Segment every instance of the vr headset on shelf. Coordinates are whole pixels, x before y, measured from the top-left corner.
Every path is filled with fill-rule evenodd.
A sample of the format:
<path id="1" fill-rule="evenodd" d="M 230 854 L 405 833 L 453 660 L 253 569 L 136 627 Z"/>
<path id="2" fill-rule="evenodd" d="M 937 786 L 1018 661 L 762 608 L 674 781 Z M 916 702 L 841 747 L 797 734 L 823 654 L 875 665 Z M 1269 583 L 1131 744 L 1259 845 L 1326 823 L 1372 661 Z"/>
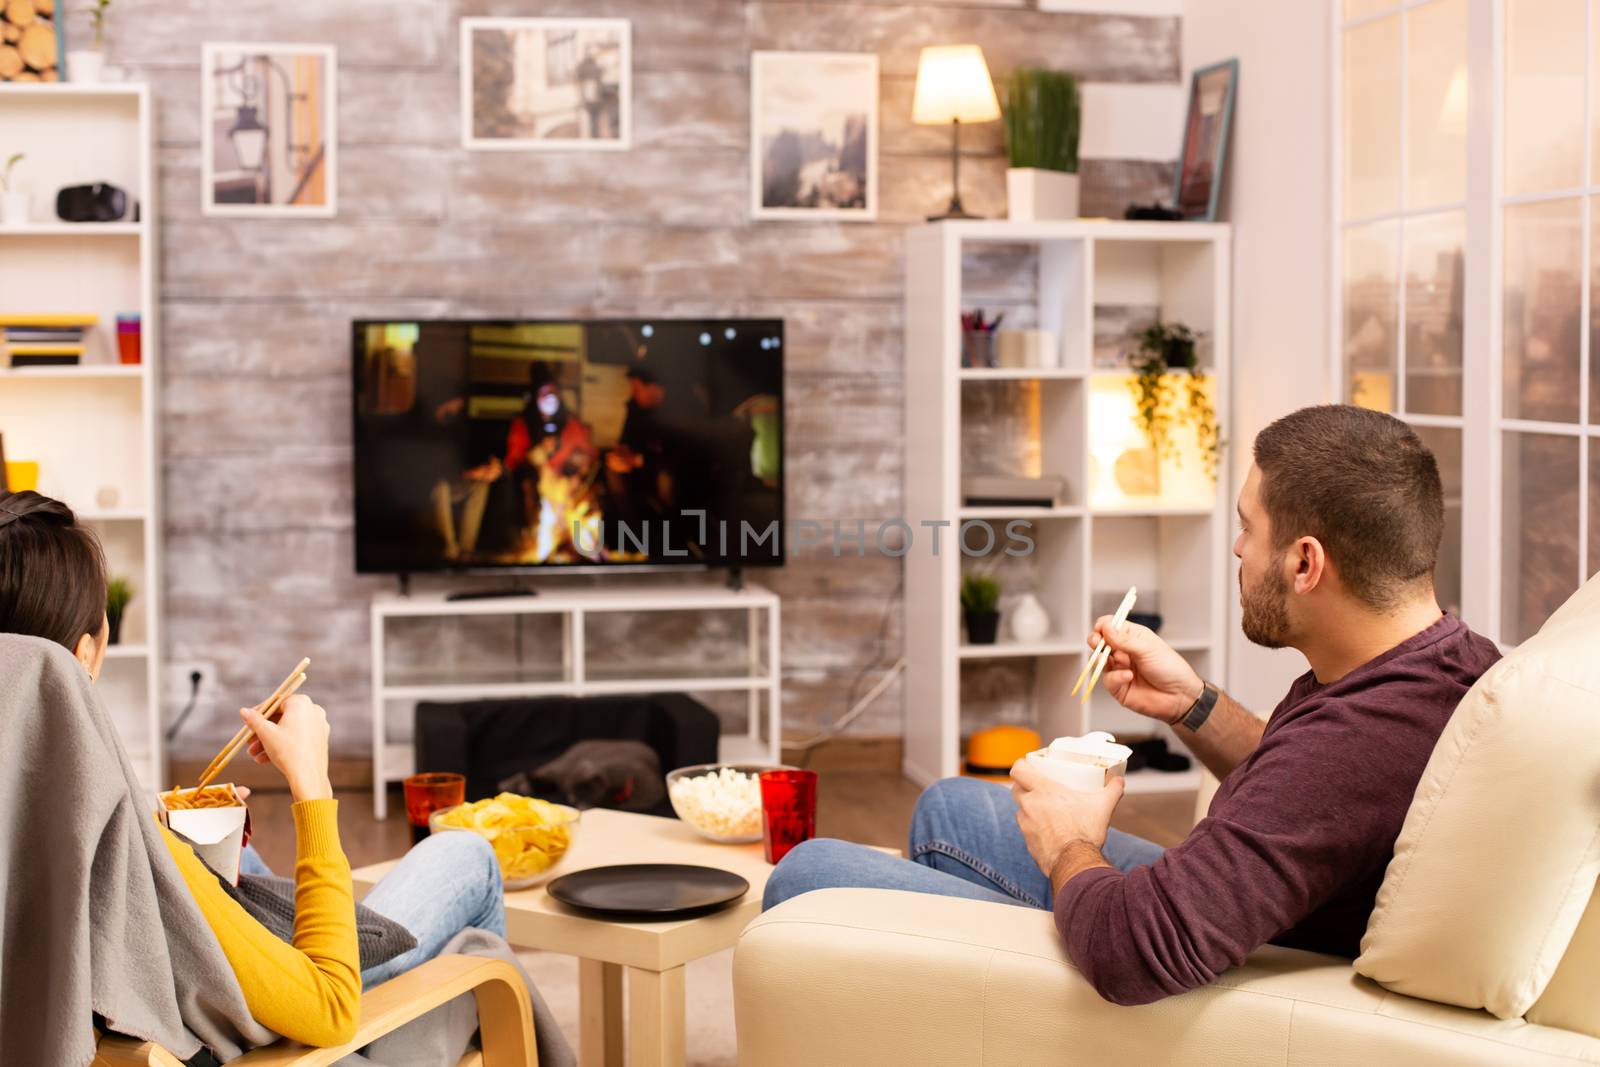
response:
<path id="1" fill-rule="evenodd" d="M 129 215 L 130 198 L 124 190 L 108 183 L 93 183 L 62 188 L 56 197 L 56 214 L 62 221 L 77 223 L 113 222 L 122 220 Z M 131 221 L 139 221 L 139 212 L 137 201 L 133 201 Z"/>

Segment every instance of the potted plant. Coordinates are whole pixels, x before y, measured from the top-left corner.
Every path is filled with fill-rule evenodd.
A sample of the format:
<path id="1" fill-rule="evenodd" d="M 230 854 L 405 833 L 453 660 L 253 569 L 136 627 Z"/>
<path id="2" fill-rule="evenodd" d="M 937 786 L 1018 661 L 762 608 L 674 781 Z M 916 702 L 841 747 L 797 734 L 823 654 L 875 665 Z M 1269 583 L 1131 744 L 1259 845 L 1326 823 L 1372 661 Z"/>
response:
<path id="1" fill-rule="evenodd" d="M 1137 421 L 1157 456 L 1181 462 L 1181 455 L 1171 435 L 1175 425 L 1193 425 L 1209 476 L 1216 479 L 1221 442 L 1214 406 L 1207 391 L 1208 377 L 1200 368 L 1197 353 L 1198 334 L 1182 323 L 1163 323 L 1158 319 L 1138 334 L 1138 346 L 1129 357 L 1134 376 L 1129 385 L 1134 395 Z M 1180 399 L 1176 391 L 1177 377 L 1186 370 L 1183 395 Z"/>
<path id="2" fill-rule="evenodd" d="M 1081 103 L 1076 81 L 1070 73 L 1024 68 L 1015 70 L 1008 79 L 1004 117 L 1009 167 L 1007 174 L 1008 214 L 1013 221 L 1076 218 L 1079 204 L 1078 156 Z"/>
<path id="3" fill-rule="evenodd" d="M 999 622 L 998 604 L 1000 593 L 999 582 L 992 577 L 984 575 L 968 575 L 963 578 L 960 595 L 969 644 L 995 644 Z"/>
<path id="4" fill-rule="evenodd" d="M 121 628 L 127 607 L 134 594 L 132 583 L 125 577 L 111 577 L 107 582 L 107 596 L 106 613 L 109 630 L 109 644 L 120 644 Z"/>
<path id="5" fill-rule="evenodd" d="M 82 16 L 88 22 L 93 34 L 91 44 L 84 48 L 68 48 L 66 72 L 70 81 L 82 83 L 95 83 L 100 82 L 104 66 L 104 49 L 106 41 L 106 15 L 114 0 L 88 0 L 86 5 L 76 8 L 74 13 Z M 70 33 L 67 40 L 73 40 Z"/>
<path id="6" fill-rule="evenodd" d="M 9 155 L 0 171 L 0 224 L 11 226 L 22 226 L 28 222 L 29 208 L 29 198 L 25 192 L 15 187 L 13 174 L 15 166 L 25 158 L 24 153 L 18 152 Z"/>

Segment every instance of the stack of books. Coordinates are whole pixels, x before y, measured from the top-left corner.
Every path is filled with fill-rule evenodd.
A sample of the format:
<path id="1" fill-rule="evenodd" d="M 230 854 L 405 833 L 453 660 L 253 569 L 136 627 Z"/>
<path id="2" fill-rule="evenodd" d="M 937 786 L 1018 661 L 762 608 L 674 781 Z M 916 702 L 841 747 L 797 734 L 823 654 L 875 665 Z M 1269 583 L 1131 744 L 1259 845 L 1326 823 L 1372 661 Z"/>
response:
<path id="1" fill-rule="evenodd" d="M 91 314 L 46 314 L 18 313 L 0 315 L 0 348 L 12 368 L 69 366 L 81 363 L 84 350 L 84 332 L 98 323 L 98 316 Z"/>

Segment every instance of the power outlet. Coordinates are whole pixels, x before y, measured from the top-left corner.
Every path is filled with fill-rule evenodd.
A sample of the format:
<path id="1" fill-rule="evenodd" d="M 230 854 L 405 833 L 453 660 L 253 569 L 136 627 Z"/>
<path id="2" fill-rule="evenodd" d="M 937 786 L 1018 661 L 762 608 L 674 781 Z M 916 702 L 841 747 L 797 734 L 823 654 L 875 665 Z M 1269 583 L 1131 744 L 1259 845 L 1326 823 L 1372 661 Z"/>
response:
<path id="1" fill-rule="evenodd" d="M 195 708 L 186 721 L 184 729 L 189 729 L 206 719 L 219 698 L 216 679 L 216 667 L 212 662 L 167 662 L 163 675 L 163 688 L 164 702 L 169 710 L 168 721 L 172 721 L 183 708 L 187 706 L 192 692 L 196 698 Z M 200 678 L 198 689 L 194 689 L 191 678 L 196 673 Z"/>

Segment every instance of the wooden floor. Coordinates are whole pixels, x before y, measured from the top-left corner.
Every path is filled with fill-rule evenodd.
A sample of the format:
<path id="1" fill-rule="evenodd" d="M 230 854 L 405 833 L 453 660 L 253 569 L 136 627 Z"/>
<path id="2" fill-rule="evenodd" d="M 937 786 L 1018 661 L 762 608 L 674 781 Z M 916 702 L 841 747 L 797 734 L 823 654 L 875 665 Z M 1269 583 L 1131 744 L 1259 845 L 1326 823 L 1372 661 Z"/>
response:
<path id="1" fill-rule="evenodd" d="M 889 772 L 823 771 L 819 790 L 818 834 L 872 845 L 904 848 L 913 807 L 920 791 L 911 781 Z M 379 824 L 373 817 L 370 790 L 341 791 L 339 817 L 342 843 L 353 867 L 357 867 L 402 855 L 411 843 L 397 786 L 391 794 L 389 819 Z M 1123 798 L 1112 825 L 1166 846 L 1180 842 L 1192 823 L 1193 793 L 1143 794 Z M 254 844 L 268 864 L 281 874 L 291 875 L 295 851 L 288 793 L 262 786 L 253 793 L 249 802 Z"/>

